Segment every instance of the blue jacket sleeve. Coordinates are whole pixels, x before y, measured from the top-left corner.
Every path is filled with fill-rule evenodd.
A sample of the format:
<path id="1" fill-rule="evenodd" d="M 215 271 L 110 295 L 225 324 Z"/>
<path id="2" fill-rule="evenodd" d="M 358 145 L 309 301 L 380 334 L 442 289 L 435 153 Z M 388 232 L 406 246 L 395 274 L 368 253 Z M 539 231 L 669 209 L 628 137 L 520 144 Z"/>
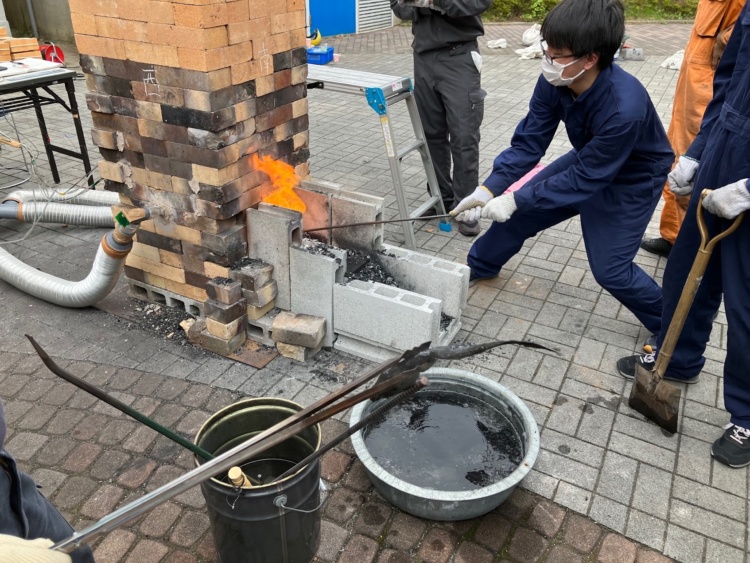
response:
<path id="1" fill-rule="evenodd" d="M 454 18 L 480 15 L 486 11 L 492 4 L 492 0 L 433 0 L 433 5 L 445 11 L 447 16 Z"/>
<path id="2" fill-rule="evenodd" d="M 560 118 L 555 112 L 549 95 L 551 86 L 540 76 L 530 101 L 528 114 L 518 125 L 511 140 L 511 146 L 496 157 L 493 166 L 493 171 L 483 184 L 497 196 L 501 194 L 509 187 L 533 168 L 540 160 L 549 146 L 560 122 Z"/>
<path id="3" fill-rule="evenodd" d="M 713 86 L 714 95 L 706 109 L 701 124 L 700 131 L 686 152 L 685 155 L 696 160 L 700 160 L 706 145 L 707 140 L 715 123 L 721 112 L 722 107 L 727 96 L 727 92 L 738 57 L 744 26 L 736 24 L 715 72 Z M 741 22 L 748 8 L 746 3 L 736 21 Z"/>
<path id="4" fill-rule="evenodd" d="M 571 205 L 588 199 L 595 193 L 611 184 L 629 158 L 639 136 L 640 121 L 627 121 L 612 124 L 594 136 L 578 153 L 577 163 L 559 173 L 540 182 L 527 184 L 514 194 L 519 211 L 530 209 L 551 209 L 566 205 Z"/>

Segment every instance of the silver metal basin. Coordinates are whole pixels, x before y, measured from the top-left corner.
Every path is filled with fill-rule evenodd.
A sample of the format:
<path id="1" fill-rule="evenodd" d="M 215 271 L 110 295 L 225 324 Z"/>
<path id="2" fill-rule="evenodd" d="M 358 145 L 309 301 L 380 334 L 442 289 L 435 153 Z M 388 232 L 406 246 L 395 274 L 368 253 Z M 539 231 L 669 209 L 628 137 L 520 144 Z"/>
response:
<path id="1" fill-rule="evenodd" d="M 474 518 L 489 512 L 506 500 L 516 486 L 530 471 L 537 458 L 540 439 L 537 425 L 528 407 L 513 393 L 505 387 L 486 378 L 467 371 L 445 368 L 433 368 L 425 373 L 429 380 L 428 390 L 454 392 L 475 397 L 499 410 L 515 428 L 522 440 L 525 454 L 519 466 L 509 475 L 500 481 L 478 489 L 466 491 L 444 491 L 414 485 L 396 477 L 378 464 L 368 451 L 361 431 L 352 436 L 353 447 L 378 492 L 392 504 L 405 511 L 416 516 L 433 520 L 450 521 Z M 354 424 L 369 413 L 374 404 L 369 401 L 354 406 L 349 423 Z"/>

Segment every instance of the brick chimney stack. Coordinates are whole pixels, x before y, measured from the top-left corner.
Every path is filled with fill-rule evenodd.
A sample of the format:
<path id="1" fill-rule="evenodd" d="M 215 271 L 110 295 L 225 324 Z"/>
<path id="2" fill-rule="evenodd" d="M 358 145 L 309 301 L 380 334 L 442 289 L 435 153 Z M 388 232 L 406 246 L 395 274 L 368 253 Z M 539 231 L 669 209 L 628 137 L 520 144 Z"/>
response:
<path id="1" fill-rule="evenodd" d="M 269 155 L 293 165 L 302 179 L 309 175 L 304 0 L 70 0 L 74 29 L 89 92 L 86 97 L 95 125 L 91 135 L 103 158 L 98 167 L 107 189 L 118 192 L 124 205 L 158 207 L 164 216 L 143 224 L 127 262 L 126 276 L 140 288 L 152 289 L 199 306 L 206 300 L 205 283 L 213 277 L 228 277 L 227 267 L 247 255 L 245 209 L 256 206 L 268 188 L 266 175 L 253 170 L 249 154 Z"/>

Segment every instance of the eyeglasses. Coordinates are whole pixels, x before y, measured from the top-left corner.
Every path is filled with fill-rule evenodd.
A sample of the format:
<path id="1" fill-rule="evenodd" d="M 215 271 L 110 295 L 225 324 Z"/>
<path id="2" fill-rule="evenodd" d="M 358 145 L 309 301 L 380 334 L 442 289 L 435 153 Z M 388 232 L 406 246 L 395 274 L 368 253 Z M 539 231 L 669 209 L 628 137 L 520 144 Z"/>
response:
<path id="1" fill-rule="evenodd" d="M 564 55 L 560 55 L 554 56 L 549 54 L 547 50 L 548 45 L 545 40 L 540 40 L 540 44 L 544 60 L 551 65 L 555 60 L 560 59 L 572 58 L 576 56 L 573 54 Z"/>

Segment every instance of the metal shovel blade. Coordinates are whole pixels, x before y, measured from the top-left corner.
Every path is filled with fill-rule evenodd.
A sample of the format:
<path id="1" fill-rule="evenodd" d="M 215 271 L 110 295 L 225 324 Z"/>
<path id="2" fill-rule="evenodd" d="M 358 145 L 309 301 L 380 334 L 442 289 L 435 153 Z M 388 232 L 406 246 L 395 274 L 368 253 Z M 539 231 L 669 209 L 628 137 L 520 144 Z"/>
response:
<path id="1" fill-rule="evenodd" d="M 677 431 L 679 407 L 681 396 L 681 388 L 669 383 L 653 371 L 649 371 L 637 363 L 635 373 L 635 377 L 628 403 L 630 407 L 639 412 L 673 435 Z"/>

